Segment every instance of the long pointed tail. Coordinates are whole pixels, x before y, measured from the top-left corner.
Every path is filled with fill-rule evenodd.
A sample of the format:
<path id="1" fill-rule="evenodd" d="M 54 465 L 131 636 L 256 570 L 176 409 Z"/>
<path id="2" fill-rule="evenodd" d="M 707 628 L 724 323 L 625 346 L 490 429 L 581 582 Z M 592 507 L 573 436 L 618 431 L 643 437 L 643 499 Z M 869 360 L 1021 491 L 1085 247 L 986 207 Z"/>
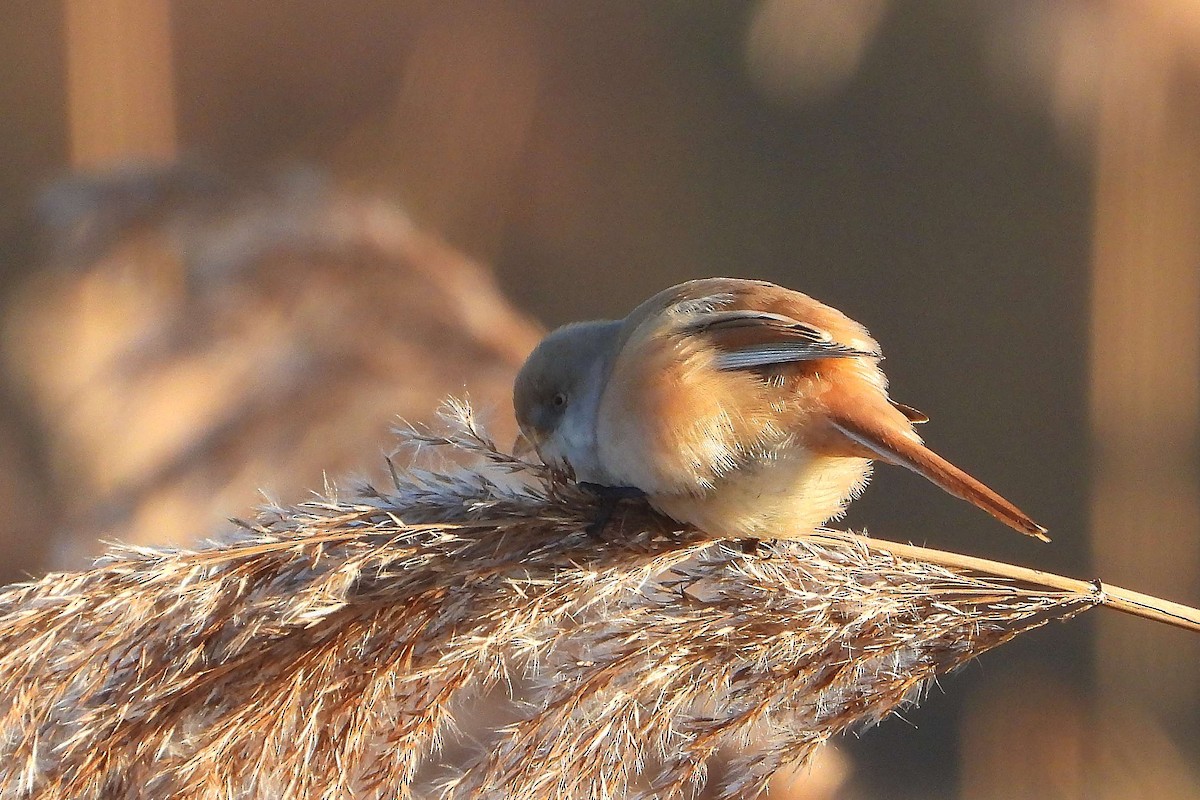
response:
<path id="1" fill-rule="evenodd" d="M 924 446 L 913 434 L 883 426 L 865 425 L 855 420 L 842 417 L 833 421 L 836 428 L 849 439 L 875 454 L 878 458 L 909 469 L 924 477 L 948 493 L 971 503 L 1019 532 L 1047 541 L 1046 528 L 1038 524 L 1013 504 L 981 482 Z"/>

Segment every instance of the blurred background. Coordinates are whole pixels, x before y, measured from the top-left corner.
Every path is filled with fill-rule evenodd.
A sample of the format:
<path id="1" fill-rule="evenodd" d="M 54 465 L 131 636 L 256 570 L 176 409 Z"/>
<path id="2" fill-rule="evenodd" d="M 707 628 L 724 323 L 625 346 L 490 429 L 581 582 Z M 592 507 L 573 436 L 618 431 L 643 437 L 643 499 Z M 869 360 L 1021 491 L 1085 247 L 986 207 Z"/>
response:
<path id="1" fill-rule="evenodd" d="M 185 542 L 211 535 L 262 500 L 301 501 L 329 475 L 378 475 L 397 415 L 426 421 L 447 394 L 469 394 L 503 442 L 512 434 L 509 382 L 543 329 L 572 319 L 623 315 L 651 292 L 690 277 L 729 275 L 769 279 L 811 294 L 862 321 L 884 345 L 894 396 L 933 417 L 923 433 L 934 448 L 1001 490 L 1051 529 L 1053 545 L 1028 541 L 907 473 L 884 467 L 847 522 L 875 533 L 1118 584 L 1200 605 L 1200 5 L 1193 0 L 793 0 L 558 3 L 547 0 L 287 0 L 47 0 L 6 4 L 0 54 L 0 581 L 85 565 L 108 541 Z M 1200 798 L 1200 643 L 1194 636 L 1098 612 L 1027 635 L 931 688 L 921 707 L 837 745 L 810 772 L 780 779 L 772 797 L 795 798 Z"/>

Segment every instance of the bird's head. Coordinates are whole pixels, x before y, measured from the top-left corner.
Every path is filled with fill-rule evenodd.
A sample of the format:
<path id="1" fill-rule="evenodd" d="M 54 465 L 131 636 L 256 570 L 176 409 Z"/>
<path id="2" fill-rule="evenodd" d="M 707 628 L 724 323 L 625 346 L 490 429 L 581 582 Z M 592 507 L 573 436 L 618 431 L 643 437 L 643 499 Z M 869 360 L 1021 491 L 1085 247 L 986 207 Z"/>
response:
<path id="1" fill-rule="evenodd" d="M 617 321 L 596 321 L 572 324 L 553 331 L 533 351 L 519 372 L 514 385 L 514 411 L 521 431 L 547 465 L 562 471 L 573 473 L 583 481 L 596 476 L 587 474 L 595 471 L 595 424 L 597 410 L 609 369 L 616 350 L 621 323 Z"/>

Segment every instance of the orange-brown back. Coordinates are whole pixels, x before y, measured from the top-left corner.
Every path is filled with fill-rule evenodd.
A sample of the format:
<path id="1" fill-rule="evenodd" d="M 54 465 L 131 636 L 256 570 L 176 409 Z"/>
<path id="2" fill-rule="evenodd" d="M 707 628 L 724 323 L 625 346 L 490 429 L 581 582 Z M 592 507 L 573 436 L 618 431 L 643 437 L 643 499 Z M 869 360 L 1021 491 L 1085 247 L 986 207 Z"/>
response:
<path id="1" fill-rule="evenodd" d="M 886 407 L 885 380 L 877 367 L 878 346 L 863 327 L 840 312 L 803 294 L 763 282 L 716 278 L 688 282 L 659 293 L 634 310 L 625 320 L 619 349 L 600 408 L 598 435 L 602 457 L 612 472 L 650 493 L 700 493 L 710 490 L 725 474 L 813 432 L 813 424 L 825 406 L 826 395 L 842 383 L 854 384 Z M 775 346 L 794 347 L 802 354 L 828 347 L 828 357 L 796 358 L 740 369 L 722 368 L 722 357 Z M 786 321 L 799 323 L 825 335 L 826 343 L 814 341 L 812 331 L 789 329 Z"/>

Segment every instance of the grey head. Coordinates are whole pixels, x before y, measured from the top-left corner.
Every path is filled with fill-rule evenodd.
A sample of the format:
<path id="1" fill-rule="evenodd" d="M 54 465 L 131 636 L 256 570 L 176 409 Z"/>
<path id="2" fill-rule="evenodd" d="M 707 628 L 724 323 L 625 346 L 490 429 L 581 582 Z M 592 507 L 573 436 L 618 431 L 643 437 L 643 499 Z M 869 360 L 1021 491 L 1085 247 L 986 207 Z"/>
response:
<path id="1" fill-rule="evenodd" d="M 578 480 L 606 484 L 596 451 L 596 418 L 603 389 L 618 348 L 622 322 L 605 320 L 571 324 L 551 332 L 533 351 L 519 372 L 514 385 L 514 408 L 518 425 L 547 465 L 573 473 Z"/>

